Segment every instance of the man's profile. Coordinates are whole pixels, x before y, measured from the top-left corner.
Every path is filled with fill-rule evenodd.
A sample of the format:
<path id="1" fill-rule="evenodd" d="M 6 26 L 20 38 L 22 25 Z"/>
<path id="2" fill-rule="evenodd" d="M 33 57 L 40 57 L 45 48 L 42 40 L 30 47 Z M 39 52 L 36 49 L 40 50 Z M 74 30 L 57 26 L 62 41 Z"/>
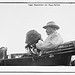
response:
<path id="1" fill-rule="evenodd" d="M 51 21 L 47 23 L 46 26 L 42 27 L 47 30 L 46 31 L 46 32 L 48 36 L 43 43 L 40 43 L 38 40 L 38 43 L 36 45 L 37 49 L 44 50 L 51 49 L 61 44 L 63 44 L 63 40 L 60 35 L 61 34 L 57 33 L 56 29 L 57 31 L 60 27 L 57 25 L 56 25 L 54 21 Z"/>

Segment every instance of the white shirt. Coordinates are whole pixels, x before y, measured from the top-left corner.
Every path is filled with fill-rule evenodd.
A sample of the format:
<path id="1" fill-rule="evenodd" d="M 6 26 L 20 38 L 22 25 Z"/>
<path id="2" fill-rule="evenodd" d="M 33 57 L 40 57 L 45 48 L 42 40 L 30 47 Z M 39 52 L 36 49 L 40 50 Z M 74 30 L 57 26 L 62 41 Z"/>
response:
<path id="1" fill-rule="evenodd" d="M 59 44 L 63 44 L 63 40 L 60 35 L 59 33 L 55 32 L 49 35 L 48 36 L 45 40 L 44 42 L 39 41 L 36 45 L 37 48 L 43 50 L 52 48 L 58 46 Z"/>

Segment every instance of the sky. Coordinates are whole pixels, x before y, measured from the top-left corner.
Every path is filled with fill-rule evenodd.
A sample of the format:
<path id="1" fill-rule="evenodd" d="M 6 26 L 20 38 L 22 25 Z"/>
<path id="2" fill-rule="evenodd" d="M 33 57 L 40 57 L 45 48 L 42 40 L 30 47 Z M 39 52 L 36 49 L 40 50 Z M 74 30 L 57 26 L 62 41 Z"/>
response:
<path id="1" fill-rule="evenodd" d="M 8 48 L 7 52 L 8 54 L 17 53 L 22 53 L 26 52 L 25 46 L 25 42 L 26 34 L 29 30 L 35 29 L 36 30 L 40 33 L 41 33 L 43 40 L 44 38 L 44 41 L 47 36 L 47 35 L 45 31 L 45 29 L 41 28 L 46 25 L 46 23 L 50 21 L 53 21 L 61 28 L 56 32 L 60 33 L 60 34 L 62 37 L 64 41 L 64 42 L 73 41 L 75 40 L 75 9 L 74 11 L 75 7 L 75 4 L 71 5 L 69 4 L 65 5 L 65 4 L 58 6 L 30 6 L 23 4 L 0 4 L 0 47 L 2 47 L 3 46 Z"/>

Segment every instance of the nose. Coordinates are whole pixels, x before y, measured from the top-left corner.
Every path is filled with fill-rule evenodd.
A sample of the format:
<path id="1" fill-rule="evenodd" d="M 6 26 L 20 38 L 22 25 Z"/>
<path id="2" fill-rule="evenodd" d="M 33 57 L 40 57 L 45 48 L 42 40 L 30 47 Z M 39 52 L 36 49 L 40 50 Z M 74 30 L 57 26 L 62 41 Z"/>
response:
<path id="1" fill-rule="evenodd" d="M 46 33 L 49 34 L 48 30 L 46 30 Z"/>
<path id="2" fill-rule="evenodd" d="M 46 32 L 49 32 L 50 30 L 51 29 L 46 29 Z"/>

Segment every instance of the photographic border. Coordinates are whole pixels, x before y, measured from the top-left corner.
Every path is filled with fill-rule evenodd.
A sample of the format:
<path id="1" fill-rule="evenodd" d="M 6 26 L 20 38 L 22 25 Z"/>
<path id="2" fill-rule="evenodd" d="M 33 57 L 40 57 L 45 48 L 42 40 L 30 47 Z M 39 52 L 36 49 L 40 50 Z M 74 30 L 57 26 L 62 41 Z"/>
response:
<path id="1" fill-rule="evenodd" d="M 7 2 L 0 2 L 0 4 L 28 4 L 26 5 L 31 4 L 39 3 L 46 4 L 44 3 L 49 4 L 61 4 L 59 5 L 66 4 L 71 4 L 69 5 L 74 4 L 75 6 L 75 2 L 26 2 L 22 1 L 18 2 L 17 1 L 15 2 L 11 1 L 13 2 L 9 2 L 5 1 Z M 36 71 L 0 71 L 0 73 L 75 73 L 73 70 L 73 72 L 69 71 L 63 71 L 65 72 L 61 71 L 57 72 L 56 71 L 50 72 Z"/>

